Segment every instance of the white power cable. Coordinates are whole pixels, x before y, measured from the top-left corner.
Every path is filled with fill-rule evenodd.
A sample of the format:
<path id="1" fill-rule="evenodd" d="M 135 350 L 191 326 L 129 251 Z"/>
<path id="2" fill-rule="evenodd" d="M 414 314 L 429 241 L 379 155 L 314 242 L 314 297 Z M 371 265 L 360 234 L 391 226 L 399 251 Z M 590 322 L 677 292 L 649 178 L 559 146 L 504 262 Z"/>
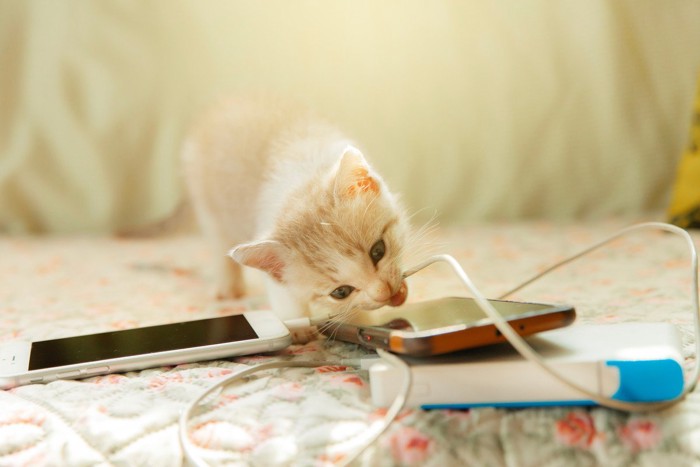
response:
<path id="1" fill-rule="evenodd" d="M 687 231 L 673 225 L 656 222 L 648 222 L 628 227 L 568 258 L 557 263 L 505 293 L 500 298 L 510 295 L 541 278 L 558 268 L 575 260 L 635 230 L 650 229 L 663 230 L 679 235 L 685 239 L 689 247 L 691 260 L 692 292 L 691 299 L 694 311 L 695 339 L 695 363 L 691 377 L 686 379 L 683 392 L 677 399 L 661 402 L 626 402 L 599 395 L 570 380 L 558 372 L 523 339 L 499 313 L 477 288 L 457 261 L 450 255 L 437 255 L 405 272 L 404 277 L 412 275 L 428 266 L 438 262 L 445 262 L 451 267 L 462 283 L 470 292 L 479 306 L 499 330 L 522 356 L 571 388 L 582 393 L 602 406 L 620 410 L 633 412 L 659 410 L 672 406 L 681 401 L 695 387 L 700 371 L 700 310 L 698 288 L 698 266 L 697 253 L 692 239 Z M 179 438 L 185 455 L 190 462 L 199 467 L 208 465 L 197 456 L 187 434 L 187 423 L 192 413 L 202 400 L 216 390 L 256 372 L 275 368 L 292 367 L 315 367 L 327 365 L 337 365 L 339 362 L 281 361 L 260 364 L 234 373 L 206 390 L 190 403 L 182 413 L 179 422 Z M 401 370 L 403 375 L 401 388 L 382 421 L 371 426 L 366 435 L 366 444 L 340 461 L 340 465 L 345 466 L 360 456 L 390 425 L 405 403 L 411 384 L 410 368 L 403 360 L 381 349 L 376 349 L 380 357 Z M 295 330 L 310 325 L 317 324 L 318 320 L 311 321 L 305 318 L 288 322 L 290 329 Z"/>
<path id="2" fill-rule="evenodd" d="M 412 375 L 409 366 L 402 360 L 393 354 L 382 349 L 376 349 L 379 356 L 387 363 L 395 367 L 401 371 L 403 375 L 400 388 L 392 403 L 389 407 L 384 417 L 379 421 L 370 426 L 369 430 L 365 435 L 364 445 L 357 449 L 341 461 L 340 466 L 347 466 L 356 459 L 368 448 L 387 430 L 404 406 L 408 396 L 412 383 Z"/>
<path id="3" fill-rule="evenodd" d="M 179 440 L 185 456 L 190 463 L 198 467 L 207 467 L 208 465 L 202 458 L 195 453 L 195 448 L 190 440 L 188 435 L 187 424 L 195 408 L 200 405 L 201 401 L 217 390 L 229 385 L 254 373 L 277 368 L 298 367 L 312 368 L 330 365 L 347 364 L 352 367 L 361 365 L 347 360 L 335 361 L 285 361 L 267 362 L 243 369 L 230 375 L 208 388 L 191 401 L 181 414 L 179 421 Z M 363 443 L 361 447 L 348 455 L 340 462 L 339 466 L 347 466 L 356 459 L 384 433 L 404 406 L 411 385 L 412 377 L 408 365 L 397 357 L 379 348 L 377 352 L 382 359 L 401 370 L 403 374 L 401 389 L 382 419 L 370 425 L 367 430 L 361 435 Z"/>
<path id="4" fill-rule="evenodd" d="M 445 262 L 449 264 L 462 283 L 470 292 L 479 306 L 514 348 L 527 360 L 536 364 L 542 369 L 571 388 L 582 393 L 602 406 L 625 411 L 635 412 L 659 410 L 675 405 L 694 389 L 700 373 L 700 308 L 698 302 L 698 266 L 697 253 L 692 239 L 687 231 L 673 225 L 656 222 L 649 222 L 631 226 L 620 231 L 608 238 L 560 262 L 540 273 L 504 294 L 501 298 L 511 294 L 530 284 L 556 269 L 589 253 L 632 231 L 644 229 L 660 229 L 679 235 L 685 239 L 689 248 L 691 257 L 692 295 L 691 299 L 694 310 L 695 342 L 695 362 L 692 374 L 685 382 L 684 389 L 677 399 L 661 402 L 627 402 L 599 395 L 570 380 L 557 371 L 530 346 L 507 322 L 477 288 L 456 260 L 448 255 L 438 255 L 431 258 L 408 271 L 406 277 L 436 262 Z"/>

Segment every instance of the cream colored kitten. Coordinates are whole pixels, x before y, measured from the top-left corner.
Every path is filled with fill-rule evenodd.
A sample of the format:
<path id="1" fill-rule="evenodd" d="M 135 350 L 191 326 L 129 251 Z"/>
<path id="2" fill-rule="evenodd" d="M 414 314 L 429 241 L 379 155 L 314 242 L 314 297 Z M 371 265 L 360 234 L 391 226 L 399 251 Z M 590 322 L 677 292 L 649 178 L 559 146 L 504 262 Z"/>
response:
<path id="1" fill-rule="evenodd" d="M 398 305 L 406 300 L 407 289 L 402 277 L 402 249 L 407 239 L 408 223 L 405 215 L 379 175 L 373 170 L 355 144 L 337 129 L 304 111 L 272 101 L 230 100 L 216 108 L 203 119 L 186 143 L 183 156 L 186 178 L 199 223 L 220 258 L 219 298 L 237 298 L 245 293 L 241 264 L 265 271 L 270 304 L 274 312 L 283 319 L 344 314 L 353 308 L 374 309 L 387 304 Z"/>

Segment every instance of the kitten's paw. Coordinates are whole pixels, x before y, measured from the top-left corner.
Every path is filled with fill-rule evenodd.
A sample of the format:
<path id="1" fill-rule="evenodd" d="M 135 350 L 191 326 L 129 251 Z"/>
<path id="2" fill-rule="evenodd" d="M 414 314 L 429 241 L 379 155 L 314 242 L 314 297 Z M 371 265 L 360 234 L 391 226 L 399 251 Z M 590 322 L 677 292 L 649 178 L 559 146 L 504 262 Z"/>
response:
<path id="1" fill-rule="evenodd" d="M 316 328 L 308 327 L 310 328 L 303 328 L 291 330 L 292 340 L 294 344 L 305 344 L 314 340 L 318 339 L 320 335 Z"/>
<path id="2" fill-rule="evenodd" d="M 220 272 L 216 280 L 217 292 L 216 296 L 218 300 L 233 300 L 242 298 L 246 292 L 246 283 L 244 279 L 243 273 L 239 264 L 227 258 L 220 263 Z"/>

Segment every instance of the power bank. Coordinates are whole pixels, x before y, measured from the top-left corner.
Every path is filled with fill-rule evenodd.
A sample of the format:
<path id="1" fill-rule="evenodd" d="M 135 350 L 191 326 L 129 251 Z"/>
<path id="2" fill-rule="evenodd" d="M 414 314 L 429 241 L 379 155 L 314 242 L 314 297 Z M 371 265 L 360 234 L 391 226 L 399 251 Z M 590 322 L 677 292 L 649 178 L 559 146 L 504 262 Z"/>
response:
<path id="1" fill-rule="evenodd" d="M 627 402 L 654 402 L 672 400 L 682 393 L 684 385 L 683 357 L 679 332 L 675 326 L 667 323 L 626 323 L 609 325 L 579 325 L 543 332 L 527 339 L 534 349 L 550 362 L 554 368 L 579 385 L 600 395 Z M 401 357 L 410 365 L 413 381 L 407 400 L 407 406 L 429 408 L 465 408 L 485 406 L 506 407 L 596 405 L 583 394 L 570 388 L 535 364 L 524 359 L 507 343 L 452 354 L 428 358 Z M 378 406 L 389 406 L 399 390 L 402 376 L 399 370 L 379 360 L 369 368 L 372 402 Z"/>

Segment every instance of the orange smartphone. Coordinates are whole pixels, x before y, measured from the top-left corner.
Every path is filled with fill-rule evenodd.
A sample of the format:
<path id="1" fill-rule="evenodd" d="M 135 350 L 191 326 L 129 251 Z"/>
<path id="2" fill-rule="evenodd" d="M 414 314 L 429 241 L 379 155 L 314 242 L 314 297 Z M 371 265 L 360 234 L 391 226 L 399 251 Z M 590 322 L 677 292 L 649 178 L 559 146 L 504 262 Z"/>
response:
<path id="1" fill-rule="evenodd" d="M 371 348 L 380 348 L 396 353 L 418 357 L 427 357 L 472 348 L 506 342 L 505 338 L 472 298 L 450 297 L 408 304 L 399 307 L 357 312 L 350 320 L 341 323 L 329 322 L 319 326 L 322 333 L 331 338 L 362 345 Z M 575 320 L 576 314 L 573 306 L 494 300 L 488 300 L 520 335 L 525 336 L 569 325 Z"/>

